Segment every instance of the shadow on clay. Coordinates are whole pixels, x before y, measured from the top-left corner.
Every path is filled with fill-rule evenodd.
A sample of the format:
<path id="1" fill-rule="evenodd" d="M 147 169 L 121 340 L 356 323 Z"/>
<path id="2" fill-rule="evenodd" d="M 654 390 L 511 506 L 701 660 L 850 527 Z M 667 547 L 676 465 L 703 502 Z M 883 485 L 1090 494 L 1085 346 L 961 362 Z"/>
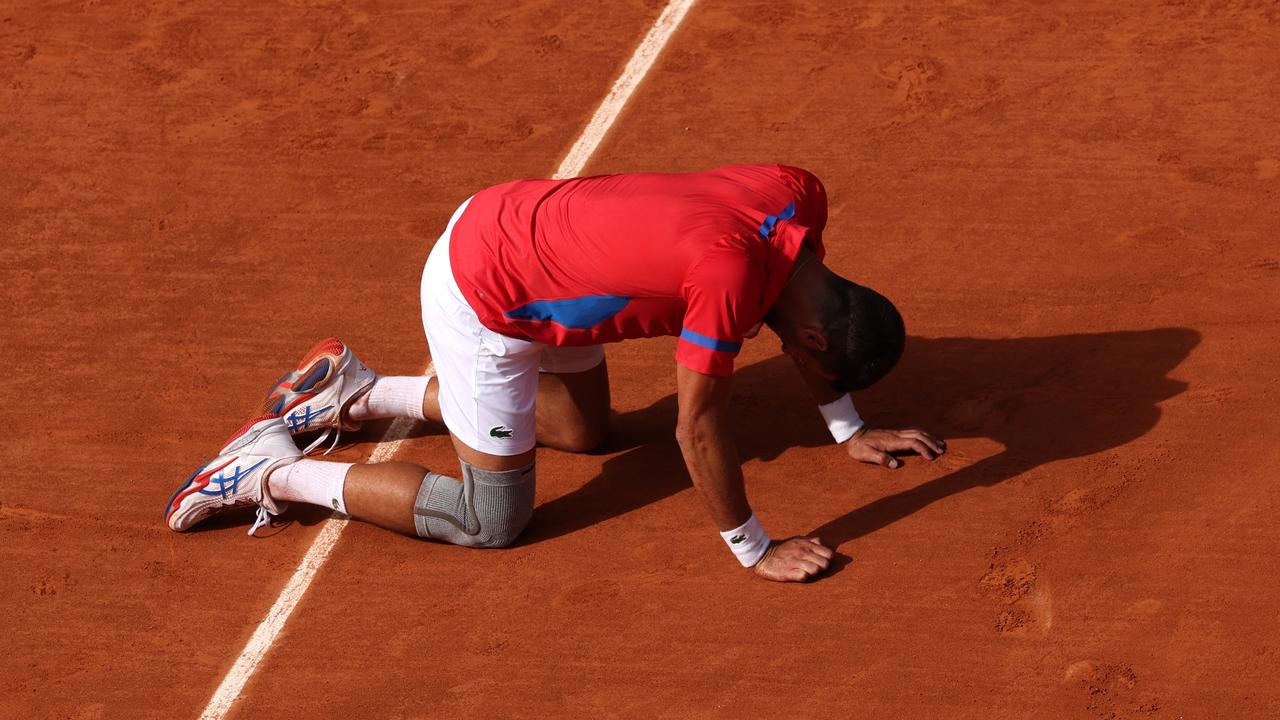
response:
<path id="1" fill-rule="evenodd" d="M 334 516 L 334 512 L 325 507 L 304 505 L 300 503 L 292 503 L 284 514 L 273 519 L 269 525 L 258 530 L 255 537 L 267 538 L 285 530 L 291 525 L 295 524 L 305 527 L 314 526 Z M 216 515 L 203 521 L 186 531 L 185 535 L 228 530 L 234 528 L 246 528 L 254 521 L 254 508 L 249 507 Z"/>
<path id="2" fill-rule="evenodd" d="M 923 427 L 947 439 L 986 437 L 1003 444 L 1004 451 L 946 475 L 848 511 L 811 532 L 835 548 L 884 527 L 949 496 L 975 487 L 996 485 L 1049 462 L 1097 453 L 1125 444 L 1153 429 L 1161 414 L 1157 404 L 1184 391 L 1188 384 L 1166 377 L 1200 343 L 1200 333 L 1185 327 L 1148 330 L 1005 339 L 911 337 L 899 366 L 879 385 L 858 394 L 857 401 L 875 427 Z M 664 499 L 691 485 L 672 434 L 677 410 L 674 393 L 642 410 L 616 415 L 610 440 L 600 453 L 622 453 L 605 461 L 599 475 L 576 490 L 539 506 L 521 544 L 548 540 Z M 737 370 L 732 413 L 741 460 L 774 461 L 790 447 L 830 445 L 830 438 L 789 360 L 782 355 Z M 849 561 L 839 555 L 834 572 Z M 851 467 L 851 473 L 878 470 Z"/>

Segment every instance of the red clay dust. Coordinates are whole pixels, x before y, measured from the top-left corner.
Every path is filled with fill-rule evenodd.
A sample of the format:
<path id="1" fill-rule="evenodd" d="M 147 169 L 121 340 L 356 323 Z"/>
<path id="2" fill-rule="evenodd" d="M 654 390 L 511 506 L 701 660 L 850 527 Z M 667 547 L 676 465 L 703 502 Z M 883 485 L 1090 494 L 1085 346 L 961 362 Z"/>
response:
<path id="1" fill-rule="evenodd" d="M 1280 402 L 1280 8 L 1272 1 L 1079 2 L 698 0 L 585 168 L 587 173 L 700 170 L 731 162 L 780 162 L 813 170 L 829 190 L 828 265 L 895 300 L 910 334 L 902 362 L 886 380 L 855 399 L 871 424 L 924 427 L 949 441 L 945 457 L 892 471 L 851 463 L 831 438 L 772 334 L 746 344 L 735 381 L 735 432 L 753 507 L 774 536 L 817 534 L 840 560 L 827 576 L 802 586 L 765 583 L 733 562 L 691 487 L 676 444 L 674 340 L 637 341 L 607 348 L 616 414 L 606 448 L 583 456 L 540 450 L 537 512 L 517 547 L 486 552 L 421 541 L 352 522 L 228 715 L 237 718 L 387 717 L 1014 718 L 1280 718 L 1280 455 L 1275 418 Z M 246 515 L 177 536 L 161 522 L 167 497 L 257 408 L 270 384 L 320 338 L 339 336 L 379 373 L 420 373 L 428 359 L 417 302 L 422 265 L 454 207 L 487 184 L 552 174 L 666 4 L 659 0 L 478 2 L 126 2 L 0 3 L 0 343 L 9 373 L 0 388 L 8 433 L 0 448 L 0 717 L 197 718 L 326 522 L 327 512 L 293 511 L 261 538 L 245 538 Z M 457 464 L 442 427 L 418 424 L 395 457 L 452 473 Z M 368 459 L 386 425 L 359 433 L 336 457 Z"/>

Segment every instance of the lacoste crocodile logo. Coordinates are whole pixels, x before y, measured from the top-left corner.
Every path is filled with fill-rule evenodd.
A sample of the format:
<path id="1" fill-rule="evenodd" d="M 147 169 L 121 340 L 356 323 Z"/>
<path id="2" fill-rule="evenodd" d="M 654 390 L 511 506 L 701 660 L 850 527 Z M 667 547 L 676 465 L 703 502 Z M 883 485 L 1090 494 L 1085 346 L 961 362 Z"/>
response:
<path id="1" fill-rule="evenodd" d="M 509 439 L 513 437 L 513 432 L 511 429 L 501 426 L 495 426 L 489 430 L 490 437 L 501 439 Z"/>
<path id="2" fill-rule="evenodd" d="M 741 534 L 731 538 L 730 541 L 731 544 L 739 544 L 747 539 L 746 535 Z"/>

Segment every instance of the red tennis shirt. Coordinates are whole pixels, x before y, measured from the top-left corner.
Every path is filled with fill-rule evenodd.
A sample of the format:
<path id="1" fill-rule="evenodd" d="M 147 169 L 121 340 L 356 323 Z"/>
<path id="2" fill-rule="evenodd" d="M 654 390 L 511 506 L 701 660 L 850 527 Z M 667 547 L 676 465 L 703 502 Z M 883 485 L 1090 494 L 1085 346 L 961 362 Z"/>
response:
<path id="1" fill-rule="evenodd" d="M 638 173 L 556 180 L 522 180 L 491 187 L 476 194 L 454 227 L 450 242 L 450 261 L 459 288 L 484 325 L 497 333 L 558 346 L 577 346 L 664 335 L 679 336 L 676 361 L 693 370 L 718 377 L 730 375 L 745 332 L 757 325 L 781 293 L 803 243 L 823 257 L 821 236 L 828 215 L 825 191 L 819 180 L 806 170 L 778 165 L 733 165 L 699 173 L 677 174 Z"/>

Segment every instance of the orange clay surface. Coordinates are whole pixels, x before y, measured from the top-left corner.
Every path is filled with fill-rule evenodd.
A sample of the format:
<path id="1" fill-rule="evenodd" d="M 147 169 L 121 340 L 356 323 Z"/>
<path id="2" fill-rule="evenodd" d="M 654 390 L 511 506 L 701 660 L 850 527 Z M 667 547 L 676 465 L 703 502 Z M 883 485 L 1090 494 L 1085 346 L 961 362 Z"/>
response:
<path id="1" fill-rule="evenodd" d="M 857 402 L 873 424 L 925 426 L 949 440 L 951 452 L 933 464 L 912 459 L 898 472 L 851 464 L 835 447 L 771 336 L 747 344 L 734 409 L 752 503 L 774 536 L 816 532 L 842 555 L 836 572 L 810 585 L 770 585 L 737 568 L 691 489 L 674 442 L 673 345 L 667 338 L 608 348 L 617 414 L 608 447 L 590 456 L 541 453 L 536 519 L 518 548 L 487 553 L 424 542 L 353 523 L 231 713 L 237 718 L 389 717 L 1272 718 L 1280 716 L 1280 491 L 1277 487 L 1280 330 L 1280 13 L 1273 2 L 807 2 L 703 0 L 693 9 L 587 168 L 591 172 L 700 169 L 731 161 L 781 161 L 813 169 L 830 190 L 829 264 L 897 300 L 912 334 L 901 367 Z M 207 531 L 175 536 L 160 521 L 167 497 L 254 410 L 268 386 L 320 337 L 339 335 L 381 373 L 418 373 L 427 363 L 416 290 L 422 262 L 455 205 L 488 183 L 551 174 L 662 7 L 656 0 L 417 3 L 89 2 L 0 4 L 0 338 L 6 435 L 0 454 L 0 717 L 192 717 L 199 713 L 318 532 L 325 512 L 296 512 L 264 540 L 244 537 L 248 517 L 215 521 Z M 439 427 L 420 427 L 396 457 L 451 472 L 456 465 Z M 384 426 L 374 426 L 339 457 L 366 458 Z"/>

